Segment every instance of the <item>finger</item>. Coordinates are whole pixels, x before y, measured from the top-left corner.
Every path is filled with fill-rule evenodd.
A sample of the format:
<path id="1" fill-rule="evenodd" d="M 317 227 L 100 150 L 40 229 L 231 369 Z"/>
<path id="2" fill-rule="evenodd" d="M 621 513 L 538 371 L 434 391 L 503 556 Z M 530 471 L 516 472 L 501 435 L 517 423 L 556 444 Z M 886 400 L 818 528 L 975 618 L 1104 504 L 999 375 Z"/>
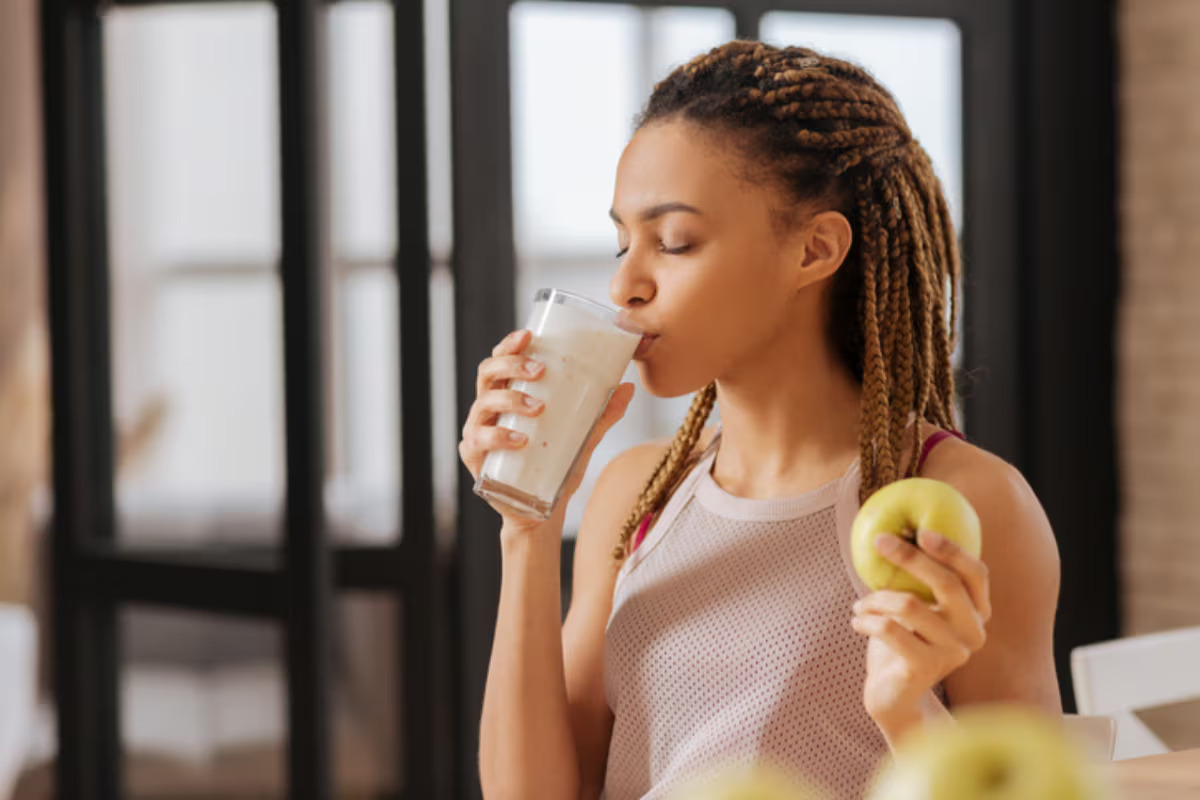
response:
<path id="1" fill-rule="evenodd" d="M 498 422 L 500 414 L 489 410 L 481 406 L 478 398 L 472 405 L 461 430 L 461 437 L 464 441 L 470 438 L 471 432 L 474 428 L 492 426 Z"/>
<path id="2" fill-rule="evenodd" d="M 478 368 L 476 391 L 477 397 L 494 388 L 505 388 L 511 380 L 536 380 L 544 371 L 544 365 L 539 361 L 519 355 L 504 355 L 483 360 Z"/>
<path id="3" fill-rule="evenodd" d="M 496 450 L 517 450 L 523 448 L 528 442 L 527 434 L 497 426 L 473 428 L 467 441 L 473 450 L 483 455 Z"/>
<path id="4" fill-rule="evenodd" d="M 963 579 L 956 571 L 934 559 L 915 545 L 897 536 L 889 534 L 881 534 L 875 539 L 876 549 L 886 559 L 906 571 L 914 577 L 929 586 L 938 604 L 946 608 L 968 606 L 974 611 L 974 606 Z"/>
<path id="5" fill-rule="evenodd" d="M 606 431 L 622 419 L 636 393 L 636 386 L 632 383 L 621 383 L 613 392 L 601 417 L 601 423 Z"/>
<path id="6" fill-rule="evenodd" d="M 573 493 L 578 487 L 596 448 L 605 435 L 624 415 L 635 392 L 635 384 L 625 383 L 618 386 L 609 399 L 605 409 L 597 421 L 585 443 L 568 482 L 568 493 Z"/>
<path id="7" fill-rule="evenodd" d="M 486 392 L 478 398 L 475 405 L 481 418 L 508 413 L 514 413 L 531 417 L 539 415 L 545 410 L 544 402 L 525 393 L 509 389 L 495 389 Z"/>
<path id="8" fill-rule="evenodd" d="M 958 573 L 966 587 L 973 603 L 978 612 L 986 621 L 991 615 L 989 572 L 987 565 L 980 559 L 972 556 L 955 543 L 932 531 L 922 531 L 918 532 L 918 545 L 935 560 Z"/>
<path id="9" fill-rule="evenodd" d="M 886 535 L 880 538 L 893 539 L 892 543 L 879 541 L 876 545 L 888 560 L 892 561 L 929 586 L 935 596 L 936 606 L 934 610 L 943 615 L 959 640 L 974 651 L 980 648 L 986 640 L 985 623 L 986 618 L 976 606 L 962 575 L 950 567 L 939 562 L 919 548 L 894 536 Z"/>
<path id="10" fill-rule="evenodd" d="M 898 655 L 913 663 L 926 663 L 930 654 L 930 645 L 920 640 L 909 630 L 893 619 L 881 615 L 869 614 L 856 616 L 852 620 L 852 626 L 855 631 L 863 635 L 880 640 Z"/>
<path id="11" fill-rule="evenodd" d="M 607 433 L 625 414 L 635 392 L 635 386 L 630 383 L 623 383 L 615 389 L 609 399 L 605 408 L 600 417 L 585 446 L 585 452 L 589 457 L 599 443 Z"/>
<path id="12" fill-rule="evenodd" d="M 532 336 L 532 332 L 526 329 L 511 332 L 493 348 L 492 355 L 497 356 L 520 353 L 528 344 Z"/>
<path id="13" fill-rule="evenodd" d="M 875 614 L 892 618 L 914 633 L 922 640 L 938 647 L 955 652 L 966 649 L 967 645 L 960 639 L 949 621 L 917 596 L 907 592 L 881 590 L 872 593 L 854 604 L 853 611 L 857 615 Z"/>

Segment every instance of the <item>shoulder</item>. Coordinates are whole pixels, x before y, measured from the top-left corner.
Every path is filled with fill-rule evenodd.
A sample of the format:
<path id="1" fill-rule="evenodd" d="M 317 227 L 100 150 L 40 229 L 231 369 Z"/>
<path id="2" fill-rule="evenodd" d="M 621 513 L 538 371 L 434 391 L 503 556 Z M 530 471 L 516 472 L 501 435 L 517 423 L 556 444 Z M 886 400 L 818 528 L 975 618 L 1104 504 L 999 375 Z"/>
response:
<path id="1" fill-rule="evenodd" d="M 1050 521 L 1032 488 L 1017 468 L 990 452 L 961 440 L 947 439 L 932 451 L 922 472 L 923 476 L 944 481 L 959 490 L 972 504 L 979 516 L 983 535 L 982 559 L 990 573 L 995 607 L 1031 604 L 1038 607 L 1035 613 L 1053 615 L 1060 583 L 1060 557 Z"/>
<path id="2" fill-rule="evenodd" d="M 588 507 L 596 505 L 608 506 L 625 505 L 627 510 L 631 509 L 645 483 L 671 447 L 672 439 L 663 438 L 638 445 L 624 451 L 610 461 L 598 478 Z M 694 454 L 701 452 L 710 444 L 717 431 L 714 426 L 704 430 L 694 450 Z"/>
<path id="3" fill-rule="evenodd" d="M 1024 522 L 1038 530 L 1039 535 L 1050 535 L 1049 523 L 1040 503 L 1031 487 L 1017 468 L 995 455 L 973 444 L 955 438 L 944 440 L 931 452 L 921 472 L 922 476 L 944 481 L 962 492 L 975 507 L 982 520 Z"/>
<path id="4" fill-rule="evenodd" d="M 593 561 L 603 557 L 611 560 L 612 547 L 616 545 L 621 528 L 632 511 L 643 488 L 670 447 L 672 439 L 665 438 L 637 445 L 624 451 L 611 460 L 598 477 L 586 509 L 577 544 L 577 566 L 581 560 Z M 710 444 L 718 429 L 712 426 L 703 432 L 695 448 L 695 452 L 701 452 Z"/>
<path id="5" fill-rule="evenodd" d="M 987 643 L 969 662 L 945 680 L 947 693 L 954 704 L 1013 701 L 1034 703 L 1056 712 L 1060 707 L 1053 651 L 1054 622 L 1061 579 L 1059 553 L 1050 522 L 1032 488 L 1015 466 L 978 447 L 955 439 L 940 443 L 931 453 L 921 475 L 944 481 L 961 491 L 979 514 L 983 537 L 982 560 L 986 564 L 992 615 L 987 625 Z"/>

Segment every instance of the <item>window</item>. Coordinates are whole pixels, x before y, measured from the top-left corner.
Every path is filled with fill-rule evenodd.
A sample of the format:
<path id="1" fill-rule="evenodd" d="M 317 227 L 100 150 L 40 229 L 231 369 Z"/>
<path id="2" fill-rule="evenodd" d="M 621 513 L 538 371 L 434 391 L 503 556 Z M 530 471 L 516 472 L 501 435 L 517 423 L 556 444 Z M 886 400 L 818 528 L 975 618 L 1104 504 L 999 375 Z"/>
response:
<path id="1" fill-rule="evenodd" d="M 267 3 L 113 10 L 106 19 L 109 165 L 112 226 L 114 388 L 117 423 L 135 444 L 121 464 L 119 496 L 124 540 L 141 544 L 274 542 L 283 478 L 282 322 L 278 276 L 279 230 L 275 14 Z M 333 267 L 328 282 L 331 436 L 328 499 L 339 540 L 383 544 L 399 535 L 399 329 L 397 320 L 395 154 L 392 13 L 386 2 L 340 2 L 329 9 L 330 161 Z M 446 269 L 442 269 L 440 288 L 448 301 Z"/>

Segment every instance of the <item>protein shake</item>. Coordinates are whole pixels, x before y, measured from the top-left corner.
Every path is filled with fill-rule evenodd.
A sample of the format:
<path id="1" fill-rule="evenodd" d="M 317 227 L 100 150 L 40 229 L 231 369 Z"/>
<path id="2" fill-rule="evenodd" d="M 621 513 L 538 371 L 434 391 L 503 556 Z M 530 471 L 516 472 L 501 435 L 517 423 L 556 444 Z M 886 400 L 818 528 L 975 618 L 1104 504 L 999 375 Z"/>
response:
<path id="1" fill-rule="evenodd" d="M 617 312 L 580 296 L 554 289 L 538 290 L 528 326 L 534 335 L 525 355 L 546 365 L 539 381 L 513 381 L 511 388 L 542 400 L 546 410 L 535 418 L 506 413 L 498 421 L 499 426 L 527 434 L 527 445 L 518 451 L 500 450 L 489 452 L 474 489 L 480 496 L 506 504 L 524 515 L 545 520 L 552 514 L 582 448 L 634 354 L 642 333 L 618 327 Z"/>

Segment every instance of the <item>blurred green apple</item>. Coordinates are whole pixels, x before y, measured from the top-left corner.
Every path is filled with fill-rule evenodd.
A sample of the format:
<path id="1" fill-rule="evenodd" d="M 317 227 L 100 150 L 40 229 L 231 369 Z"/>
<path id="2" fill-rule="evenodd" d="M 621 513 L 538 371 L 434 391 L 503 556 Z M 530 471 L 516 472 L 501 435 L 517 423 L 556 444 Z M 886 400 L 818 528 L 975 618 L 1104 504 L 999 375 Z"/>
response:
<path id="1" fill-rule="evenodd" d="M 929 587 L 883 557 L 876 549 L 875 540 L 881 534 L 896 535 L 915 544 L 918 530 L 932 531 L 957 544 L 970 555 L 978 558 L 981 552 L 981 526 L 974 508 L 962 494 L 945 482 L 924 478 L 911 478 L 895 482 L 877 491 L 863 504 L 854 521 L 851 533 L 851 548 L 853 564 L 860 577 L 873 590 L 886 589 L 911 592 L 930 602 L 935 600 Z"/>
<path id="2" fill-rule="evenodd" d="M 868 800 L 1107 800 L 1113 796 L 1102 771 L 1088 762 L 1083 745 L 1067 735 L 1060 718 L 1030 708 L 1006 705 L 968 707 L 957 714 L 955 720 L 921 729 L 902 740 L 894 757 L 883 767 L 868 795 Z"/>
<path id="3" fill-rule="evenodd" d="M 670 796 L 672 800 L 824 800 L 822 796 L 803 786 L 782 770 L 762 765 L 752 767 L 722 770 L 689 783 Z"/>

